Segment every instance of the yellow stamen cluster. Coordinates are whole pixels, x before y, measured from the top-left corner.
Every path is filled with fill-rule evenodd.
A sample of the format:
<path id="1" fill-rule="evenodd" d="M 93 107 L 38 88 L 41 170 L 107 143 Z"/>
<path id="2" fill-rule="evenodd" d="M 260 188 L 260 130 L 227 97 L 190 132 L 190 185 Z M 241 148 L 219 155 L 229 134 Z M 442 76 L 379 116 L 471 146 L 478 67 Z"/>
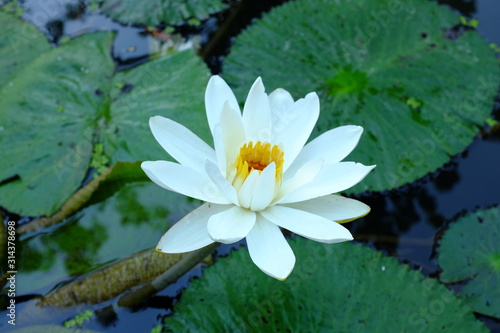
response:
<path id="1" fill-rule="evenodd" d="M 276 145 L 272 145 L 269 143 L 262 143 L 259 141 L 254 145 L 252 141 L 246 143 L 240 148 L 240 152 L 236 159 L 235 165 L 236 173 L 235 177 L 233 181 L 233 186 L 239 188 L 253 170 L 257 170 L 260 174 L 270 163 L 274 162 L 276 166 L 276 182 L 281 185 L 282 171 L 284 160 L 284 152 Z"/>

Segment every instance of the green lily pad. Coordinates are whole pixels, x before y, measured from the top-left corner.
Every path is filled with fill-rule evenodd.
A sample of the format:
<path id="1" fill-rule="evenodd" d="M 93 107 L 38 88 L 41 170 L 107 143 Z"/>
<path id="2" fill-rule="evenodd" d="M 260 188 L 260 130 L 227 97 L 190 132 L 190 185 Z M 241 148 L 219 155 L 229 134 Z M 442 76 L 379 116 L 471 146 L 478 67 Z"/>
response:
<path id="1" fill-rule="evenodd" d="M 41 53 L 50 49 L 50 45 L 44 35 L 34 26 L 30 23 L 21 20 L 0 10 L 0 24 L 3 30 L 0 34 L 0 85 L 7 83 L 10 77 L 25 65 L 30 62 Z"/>
<path id="2" fill-rule="evenodd" d="M 190 50 L 173 54 L 121 73 L 114 75 L 115 66 L 110 56 L 110 50 L 113 39 L 113 33 L 95 33 L 82 36 L 59 47 L 43 53 L 11 78 L 10 83 L 0 88 L 0 116 L 2 156 L 0 160 L 0 205 L 17 214 L 34 216 L 53 214 L 80 186 L 90 166 L 105 169 L 106 163 L 157 159 L 166 154 L 153 138 L 148 125 L 149 116 L 163 115 L 179 121 L 206 138 L 209 132 L 206 124 L 203 95 L 209 73 L 202 61 Z"/>
<path id="3" fill-rule="evenodd" d="M 310 91 L 315 91 L 320 95 L 321 113 L 314 136 L 340 125 L 355 124 L 363 126 L 365 131 L 359 145 L 348 159 L 366 164 L 377 164 L 377 168 L 362 183 L 350 190 L 352 192 L 388 190 L 415 180 L 445 164 L 450 156 L 461 152 L 470 144 L 492 109 L 494 97 L 498 91 L 500 72 L 498 63 L 492 50 L 477 32 L 460 27 L 460 18 L 449 10 L 432 1 L 420 0 L 385 1 L 381 0 L 334 1 L 324 0 L 298 1 L 288 2 L 266 14 L 238 36 L 229 56 L 225 59 L 223 74 L 228 83 L 236 89 L 238 97 L 243 100 L 248 89 L 257 76 L 262 76 L 268 92 L 280 87 L 290 91 L 295 98 L 300 98 Z"/>
<path id="4" fill-rule="evenodd" d="M 173 315 L 165 319 L 164 325 L 167 330 L 174 332 L 185 332 L 198 331 L 200 327 L 209 332 L 285 332 L 289 331 L 306 332 L 394 332 L 487 332 L 482 323 L 476 320 L 468 307 L 464 305 L 447 288 L 400 263 L 360 244 L 345 243 L 332 245 L 313 242 L 300 238 L 289 241 L 297 257 L 296 267 L 288 279 L 282 282 L 269 277 L 258 270 L 252 263 L 246 248 L 234 252 L 227 258 L 222 258 L 214 265 L 206 269 L 202 278 L 194 281 L 182 294 L 179 303 L 175 305 Z"/>
<path id="5" fill-rule="evenodd" d="M 100 112 L 106 103 L 106 98 L 96 91 L 106 91 L 115 67 L 109 54 L 113 38 L 113 33 L 97 33 L 85 35 L 67 44 L 44 53 L 27 65 L 10 80 L 12 84 L 4 85 L 0 90 L 0 122 L 3 128 L 0 144 L 4 153 L 0 162 L 0 180 L 13 179 L 0 187 L 0 205 L 20 215 L 40 215 L 53 213 L 81 184 L 89 166 L 96 127 Z"/>
<path id="6" fill-rule="evenodd" d="M 113 79 L 113 88 L 110 93 L 112 102 L 109 110 L 111 121 L 102 128 L 102 137 L 105 155 L 111 156 L 111 162 L 124 161 L 170 159 L 165 151 L 153 138 L 148 123 L 149 117 L 156 115 L 162 115 L 181 123 L 199 136 L 206 142 L 211 142 L 212 138 L 208 128 L 204 103 L 204 94 L 210 74 L 200 58 L 195 55 L 192 51 L 188 50 L 170 55 L 164 58 L 146 63 L 135 69 L 125 72 L 118 73 Z M 124 95 L 123 90 L 131 90 Z M 122 87 L 121 91 L 115 87 Z"/>
<path id="7" fill-rule="evenodd" d="M 178 24 L 189 18 L 196 18 L 201 19 L 205 18 L 210 14 L 218 12 L 226 7 L 220 0 L 147 0 L 143 1 L 123 0 L 103 0 L 101 8 L 103 12 L 119 22 L 126 23 L 138 23 L 153 26 L 161 23 L 165 23 L 173 25 Z"/>
<path id="8" fill-rule="evenodd" d="M 440 276 L 441 282 L 450 283 L 462 282 L 466 285 L 459 293 L 465 301 L 474 311 L 494 317 L 500 318 L 500 291 L 498 287 L 500 283 L 500 238 L 500 207 L 495 207 L 487 210 L 482 210 L 466 215 L 450 225 L 449 229 L 445 232 L 440 245 L 438 262 L 443 271 Z"/>

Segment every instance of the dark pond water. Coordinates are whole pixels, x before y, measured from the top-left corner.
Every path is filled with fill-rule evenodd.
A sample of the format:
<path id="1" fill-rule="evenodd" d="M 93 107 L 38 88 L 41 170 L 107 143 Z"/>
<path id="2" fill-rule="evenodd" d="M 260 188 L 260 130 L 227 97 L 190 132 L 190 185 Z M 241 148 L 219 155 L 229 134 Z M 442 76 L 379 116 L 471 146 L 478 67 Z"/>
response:
<path id="1" fill-rule="evenodd" d="M 435 258 L 436 237 L 457 214 L 499 204 L 500 173 L 500 134 L 496 132 L 478 136 L 470 147 L 440 170 L 415 183 L 389 193 L 370 195 L 363 195 L 359 198 L 373 207 L 370 215 L 349 225 L 356 239 L 368 243 L 390 255 L 406 261 L 429 276 L 435 276 L 439 273 Z M 67 0 L 51 1 L 52 5 L 47 7 L 45 1 L 27 0 L 23 5 L 26 9 L 25 17 L 45 32 L 53 42 L 58 43 L 62 38 L 99 30 L 116 30 L 117 35 L 113 50 L 113 55 L 120 69 L 131 67 L 148 59 L 148 54 L 158 49 L 155 40 L 140 27 L 121 25 L 98 13 L 90 13 L 78 2 Z M 122 310 L 114 317 L 106 317 L 84 327 L 109 332 L 148 332 L 161 321 L 162 317 L 169 313 L 169 306 L 182 288 L 187 285 L 190 277 L 186 276 L 176 284 L 163 291 L 149 302 L 146 308 L 133 312 Z M 478 31 L 489 41 L 500 45 L 500 1 L 492 0 L 462 1 L 441 0 L 440 3 L 447 4 L 463 15 L 480 19 Z M 229 10 L 206 21 L 199 27 L 182 26 L 176 29 L 186 36 L 201 33 L 203 43 L 218 28 L 218 24 L 229 15 Z M 228 50 L 230 35 L 226 37 L 205 57 L 214 73 L 221 69 L 221 58 Z M 60 323 L 76 312 L 41 313 L 44 318 L 33 316 L 42 322 Z M 264 8 L 257 8 L 231 29 L 230 33 L 235 34 L 252 17 Z M 491 319 L 480 317 L 494 332 L 500 332 L 500 323 Z M 30 302 L 22 302 L 30 297 L 20 297 L 19 312 Z M 495 117 L 500 120 L 500 100 L 494 110 Z M 1 320 L 0 329 L 3 333 L 9 328 Z M 197 270 L 189 275 L 200 276 L 202 271 Z M 230 247 L 219 249 L 223 253 L 227 253 Z"/>

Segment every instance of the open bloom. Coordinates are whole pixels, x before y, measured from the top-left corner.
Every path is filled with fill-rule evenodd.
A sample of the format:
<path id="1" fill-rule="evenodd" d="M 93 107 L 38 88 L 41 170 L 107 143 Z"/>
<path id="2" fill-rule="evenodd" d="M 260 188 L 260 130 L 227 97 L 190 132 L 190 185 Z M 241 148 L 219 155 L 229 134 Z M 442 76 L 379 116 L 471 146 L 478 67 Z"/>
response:
<path id="1" fill-rule="evenodd" d="M 350 125 L 332 129 L 305 145 L 319 116 L 319 99 L 315 92 L 295 101 L 286 90 L 278 89 L 267 96 L 261 78 L 257 79 L 250 90 L 242 113 L 233 92 L 220 76 L 212 76 L 206 89 L 205 100 L 208 121 L 214 142 L 215 150 L 185 127 L 169 119 L 157 115 L 149 120 L 153 135 L 160 144 L 180 164 L 166 161 L 147 161 L 142 163 L 142 168 L 153 182 L 165 188 L 206 202 L 170 228 L 160 241 L 156 250 L 166 253 L 181 253 L 195 250 L 215 242 L 232 243 L 245 238 L 251 258 L 258 267 L 267 274 L 278 279 L 285 279 L 294 267 L 295 257 L 279 227 L 319 242 L 334 243 L 353 239 L 349 231 L 338 222 L 347 221 L 366 215 L 371 208 L 361 202 L 333 194 L 348 189 L 363 179 L 374 167 L 352 162 L 341 162 L 356 146 L 363 131 L 361 127 Z"/>

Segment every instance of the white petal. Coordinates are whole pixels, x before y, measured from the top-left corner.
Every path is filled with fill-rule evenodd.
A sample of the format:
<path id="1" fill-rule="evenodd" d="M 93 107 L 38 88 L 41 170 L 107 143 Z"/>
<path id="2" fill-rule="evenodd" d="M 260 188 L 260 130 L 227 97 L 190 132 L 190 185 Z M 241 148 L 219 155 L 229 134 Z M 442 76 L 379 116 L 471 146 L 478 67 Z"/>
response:
<path id="1" fill-rule="evenodd" d="M 225 103 L 228 102 L 230 107 L 233 112 L 240 114 L 240 109 L 238 103 L 234 94 L 231 89 L 227 84 L 221 77 L 215 75 L 210 78 L 207 86 L 205 94 L 205 104 L 209 126 L 214 135 L 214 128 L 217 123 L 219 123 L 220 117 L 221 112 Z"/>
<path id="2" fill-rule="evenodd" d="M 256 218 L 256 214 L 248 210 L 235 206 L 227 210 L 221 212 L 210 217 L 208 221 L 208 232 L 211 238 L 215 241 L 227 244 L 233 243 L 246 237 L 255 224 Z"/>
<path id="3" fill-rule="evenodd" d="M 276 166 L 274 162 L 273 162 L 264 169 L 260 175 L 254 189 L 254 193 L 251 202 L 250 209 L 254 211 L 259 211 L 264 209 L 270 204 L 274 197 L 275 186 L 276 182 Z"/>
<path id="4" fill-rule="evenodd" d="M 244 124 L 247 141 L 253 141 L 254 143 L 258 141 L 265 142 L 271 142 L 271 110 L 268 96 L 265 92 L 264 86 L 260 77 L 256 79 L 248 94 L 244 107 L 242 119 Z"/>
<path id="5" fill-rule="evenodd" d="M 228 103 L 225 103 L 224 107 L 222 111 L 220 121 L 221 127 L 221 131 L 223 138 L 223 142 L 226 164 L 226 171 L 231 169 L 234 165 L 236 158 L 239 153 L 240 148 L 246 141 L 245 129 L 244 129 L 240 113 L 237 114 L 231 111 Z"/>
<path id="6" fill-rule="evenodd" d="M 240 205 L 245 208 L 250 208 L 252 200 L 254 195 L 254 191 L 260 175 L 258 170 L 253 170 L 247 177 L 242 185 L 238 191 L 238 197 Z"/>
<path id="7" fill-rule="evenodd" d="M 309 93 L 304 99 L 300 99 L 293 104 L 288 113 L 289 114 L 285 129 L 280 131 L 273 132 L 273 142 L 282 146 L 283 148 L 285 161 L 284 162 L 283 170 L 286 171 L 295 159 L 308 139 L 315 125 L 319 115 L 319 99 L 316 93 Z"/>
<path id="8" fill-rule="evenodd" d="M 209 218 L 213 215 L 221 212 L 230 208 L 232 206 L 209 204 L 211 203 L 205 203 L 187 215 L 174 225 L 163 235 L 156 248 L 157 251 L 165 253 L 182 253 L 192 251 L 206 246 L 214 242 L 208 233 L 207 226 Z"/>
<path id="9" fill-rule="evenodd" d="M 145 161 L 140 165 L 150 179 L 158 185 L 172 191 L 197 199 L 217 204 L 228 204 L 230 203 L 217 187 L 210 179 L 207 175 L 179 164 L 166 161 Z"/>
<path id="10" fill-rule="evenodd" d="M 293 269 L 295 262 L 295 257 L 293 252 L 278 226 L 268 221 L 257 213 L 257 220 L 255 225 L 246 238 L 248 249 L 253 262 L 265 273 L 274 278 L 281 280 L 286 279 Z"/>
<path id="11" fill-rule="evenodd" d="M 339 162 L 351 153 L 358 143 L 363 131 L 363 127 L 352 125 L 346 125 L 331 130 L 319 136 L 306 145 L 299 154 L 296 159 L 287 171 L 292 173 L 305 163 L 308 161 L 320 158 L 324 159 L 326 164 L 331 164 Z"/>
<path id="12" fill-rule="evenodd" d="M 205 166 L 207 174 L 218 189 L 225 197 L 229 202 L 239 206 L 239 204 L 237 193 L 233 186 L 224 178 L 217 166 L 209 161 L 207 161 Z"/>
<path id="13" fill-rule="evenodd" d="M 277 196 L 275 201 L 278 201 L 289 193 L 309 183 L 315 179 L 321 170 L 324 164 L 324 159 L 317 159 L 309 161 L 300 167 L 300 168 L 293 176 L 289 176 L 291 172 L 287 172 L 284 176 L 283 183 Z"/>
<path id="14" fill-rule="evenodd" d="M 321 216 L 330 220 L 341 222 L 346 222 L 367 215 L 370 211 L 370 207 L 367 205 L 357 200 L 343 197 L 339 195 L 328 195 L 326 196 L 320 197 L 305 201 L 286 204 L 284 206 L 304 211 Z"/>
<path id="15" fill-rule="evenodd" d="M 272 92 L 269 96 L 269 100 L 271 109 L 272 125 L 273 133 L 278 133 L 287 130 L 288 118 L 292 116 L 289 113 L 290 108 L 293 106 L 294 102 L 293 98 L 289 92 L 281 88 L 278 88 Z"/>
<path id="16" fill-rule="evenodd" d="M 215 150 L 217 161 L 218 168 L 225 177 L 227 176 L 227 162 L 226 157 L 224 137 L 222 133 L 222 124 L 218 123 L 214 125 L 213 133 L 213 137 Z"/>
<path id="17" fill-rule="evenodd" d="M 274 223 L 297 234 L 316 241 L 326 243 L 334 243 L 351 240 L 353 239 L 350 231 L 338 223 L 317 215 L 307 212 L 283 206 L 273 206 L 264 211 L 261 212 L 262 216 Z"/>
<path id="18" fill-rule="evenodd" d="M 287 203 L 303 201 L 343 191 L 355 185 L 363 179 L 376 166 L 365 166 L 359 163 L 351 162 L 341 162 L 329 165 L 324 165 L 323 167 L 315 179 L 309 183 L 294 190 L 285 195 L 278 203 Z"/>
<path id="19" fill-rule="evenodd" d="M 150 118 L 149 122 L 151 130 L 155 138 L 160 144 L 175 160 L 184 165 L 196 170 L 204 170 L 199 165 L 203 166 L 206 160 L 216 161 L 214 149 L 185 127 L 170 119 L 159 116 L 155 116 Z"/>

